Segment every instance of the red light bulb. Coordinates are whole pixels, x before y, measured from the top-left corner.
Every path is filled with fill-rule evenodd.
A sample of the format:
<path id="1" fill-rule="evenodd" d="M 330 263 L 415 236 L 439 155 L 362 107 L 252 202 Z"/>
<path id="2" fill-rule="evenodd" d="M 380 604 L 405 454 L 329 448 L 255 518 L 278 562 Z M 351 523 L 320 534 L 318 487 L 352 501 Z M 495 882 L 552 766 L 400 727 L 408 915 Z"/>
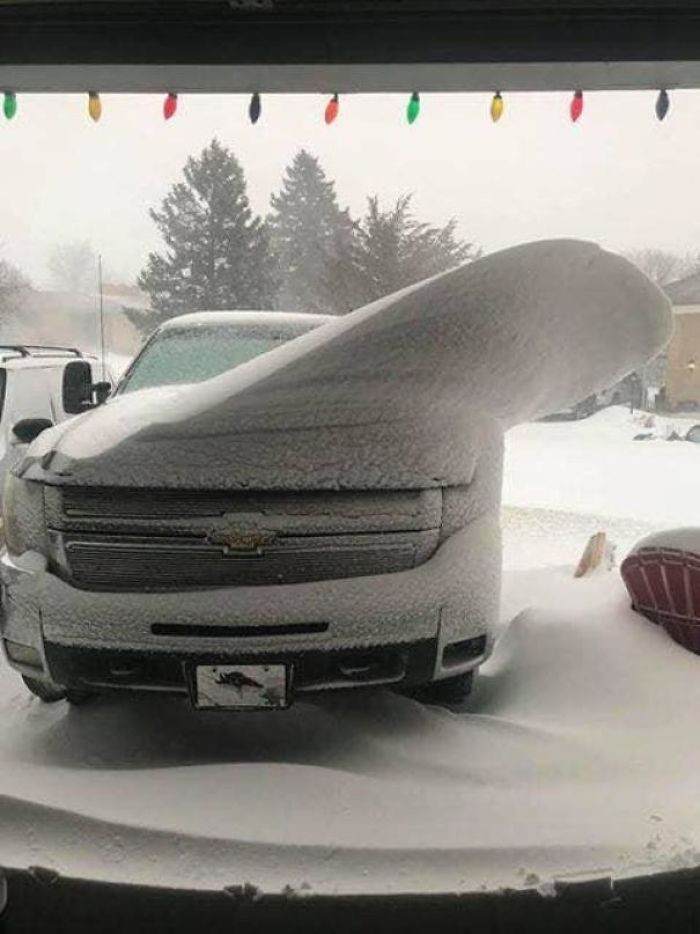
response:
<path id="1" fill-rule="evenodd" d="M 169 92 L 166 97 L 163 106 L 163 111 L 164 119 L 168 120 L 172 118 L 177 111 L 178 98 L 177 93 Z"/>
<path id="2" fill-rule="evenodd" d="M 584 103 L 583 98 L 583 92 L 580 90 L 576 90 L 570 104 L 570 114 L 572 122 L 576 122 L 582 115 Z"/>
<path id="3" fill-rule="evenodd" d="M 335 121 L 339 113 L 339 96 L 336 92 L 328 103 L 325 109 L 324 119 L 326 124 L 329 125 Z"/>

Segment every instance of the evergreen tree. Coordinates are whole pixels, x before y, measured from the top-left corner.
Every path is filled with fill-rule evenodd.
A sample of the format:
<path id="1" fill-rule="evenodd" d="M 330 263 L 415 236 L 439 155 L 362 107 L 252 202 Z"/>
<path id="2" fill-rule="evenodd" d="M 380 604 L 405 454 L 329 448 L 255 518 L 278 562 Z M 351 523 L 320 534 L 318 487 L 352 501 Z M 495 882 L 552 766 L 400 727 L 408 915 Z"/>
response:
<path id="1" fill-rule="evenodd" d="M 175 183 L 163 201 L 160 210 L 151 210 L 150 215 L 159 228 L 167 249 L 165 253 L 151 253 L 138 281 L 139 287 L 149 294 L 152 308 L 158 313 L 153 316 L 153 326 L 168 317 L 189 311 L 245 308 L 250 309 L 271 308 L 276 290 L 268 234 L 263 221 L 252 212 L 247 195 L 243 169 L 233 154 L 214 139 L 197 158 L 189 157 L 184 169 L 184 181 Z"/>
<path id="2" fill-rule="evenodd" d="M 377 195 L 368 199 L 367 213 L 356 227 L 351 249 L 342 262 L 346 280 L 351 275 L 352 307 L 359 306 L 476 258 L 480 255 L 480 250 L 472 244 L 459 240 L 456 236 L 456 222 L 454 218 L 441 228 L 417 221 L 411 211 L 411 195 L 404 195 L 397 199 L 396 204 L 388 210 L 382 212 Z"/>
<path id="3" fill-rule="evenodd" d="M 325 280 L 330 269 L 334 268 L 340 256 L 349 250 L 352 233 L 352 222 L 347 211 L 339 208 L 333 182 L 327 179 L 316 157 L 302 149 L 296 155 L 286 171 L 280 192 L 271 198 L 272 211 L 268 218 L 273 250 L 277 261 L 280 286 L 277 301 L 278 308 L 311 312 L 340 312 L 350 310 L 333 290 L 327 288 Z"/>

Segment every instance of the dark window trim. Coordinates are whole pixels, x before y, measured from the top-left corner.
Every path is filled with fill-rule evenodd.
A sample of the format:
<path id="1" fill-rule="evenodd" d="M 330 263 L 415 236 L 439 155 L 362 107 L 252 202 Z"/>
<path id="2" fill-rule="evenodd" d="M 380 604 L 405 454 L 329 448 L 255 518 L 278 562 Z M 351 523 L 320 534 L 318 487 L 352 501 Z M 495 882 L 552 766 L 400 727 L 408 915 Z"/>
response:
<path id="1" fill-rule="evenodd" d="M 307 0 L 164 2 L 124 0 L 41 2 L 0 2 L 0 65 L 19 67 L 2 75 L 17 90 L 89 90 L 98 78 L 100 91 L 134 90 L 159 91 L 171 86 L 189 90 L 345 90 L 387 90 L 387 72 L 382 79 L 355 66 L 401 66 L 392 79 L 397 87 L 413 91 L 412 76 L 422 77 L 421 90 L 472 88 L 470 72 L 457 72 L 446 78 L 439 68 L 449 65 L 548 65 L 531 79 L 522 73 L 500 83 L 499 88 L 528 87 L 570 88 L 581 83 L 579 65 L 596 66 L 585 87 L 650 87 L 700 84 L 700 5 L 697 0 L 584 2 L 573 0 L 546 3 L 541 0 L 479 0 L 376 0 L 372 3 Z M 306 66 L 285 85 L 279 73 L 296 64 Z M 342 89 L 334 85 L 339 65 L 349 68 Z M 242 66 L 266 66 L 266 72 L 236 74 Z M 427 63 L 437 67 L 436 78 L 419 71 Z M 616 74 L 617 64 L 635 64 L 633 71 Z M 215 79 L 204 66 L 220 66 L 224 72 Z M 51 66 L 67 66 L 59 75 L 42 69 Z M 187 66 L 197 65 L 200 71 L 187 74 Z M 82 65 L 99 69 L 90 75 Z"/>
<path id="2" fill-rule="evenodd" d="M 4 416 L 4 413 L 6 396 L 7 386 L 7 369 L 4 367 L 0 367 L 0 422 Z"/>

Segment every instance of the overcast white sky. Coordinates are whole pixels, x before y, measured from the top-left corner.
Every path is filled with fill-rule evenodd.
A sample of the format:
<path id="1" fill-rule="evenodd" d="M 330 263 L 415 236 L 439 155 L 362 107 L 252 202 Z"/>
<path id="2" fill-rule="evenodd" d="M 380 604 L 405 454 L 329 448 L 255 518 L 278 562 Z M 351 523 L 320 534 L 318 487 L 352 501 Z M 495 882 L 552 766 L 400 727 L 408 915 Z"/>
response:
<path id="1" fill-rule="evenodd" d="M 653 245 L 681 252 L 700 252 L 700 91 L 673 92 L 669 115 L 661 125 L 654 116 L 655 92 L 586 93 L 584 115 L 576 126 L 568 120 L 569 93 L 505 95 L 506 111 L 500 123 L 493 126 L 488 116 L 489 94 L 423 94 L 421 118 L 411 127 L 404 122 L 406 95 L 358 95 L 341 98 L 341 114 L 334 126 L 326 127 L 322 118 L 326 99 L 318 95 L 264 96 L 261 122 L 252 127 L 247 120 L 248 99 L 242 95 L 182 96 L 176 117 L 166 124 L 162 117 L 162 96 L 103 96 L 103 118 L 98 125 L 88 120 L 85 96 L 21 96 L 17 117 L 10 123 L 0 117 L 0 240 L 3 256 L 23 268 L 39 286 L 48 282 L 47 258 L 54 243 L 86 238 L 102 252 L 109 279 L 132 280 L 159 239 L 146 209 L 157 204 L 179 175 L 187 155 L 200 151 L 215 135 L 234 151 L 244 166 L 254 209 L 264 213 L 295 150 L 304 146 L 319 156 L 329 177 L 335 179 L 340 203 L 359 213 L 366 195 L 377 193 L 387 202 L 404 192 L 415 192 L 415 209 L 422 219 L 440 223 L 456 215 L 462 236 L 490 250 L 529 240 L 563 235 L 591 239 L 617 250 Z"/>

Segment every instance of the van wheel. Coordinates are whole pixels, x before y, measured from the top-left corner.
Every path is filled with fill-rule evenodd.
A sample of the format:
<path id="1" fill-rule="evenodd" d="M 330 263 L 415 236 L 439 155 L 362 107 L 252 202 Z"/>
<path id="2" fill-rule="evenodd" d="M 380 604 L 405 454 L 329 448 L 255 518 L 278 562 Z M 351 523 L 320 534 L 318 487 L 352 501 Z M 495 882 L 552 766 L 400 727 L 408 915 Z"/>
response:
<path id="1" fill-rule="evenodd" d="M 436 681 L 412 689 L 405 693 L 422 703 L 440 706 L 453 706 L 461 704 L 469 697 L 473 686 L 474 671 L 469 671 L 459 675 Z"/>
<path id="2" fill-rule="evenodd" d="M 29 691 L 45 703 L 54 703 L 66 698 L 66 690 L 60 686 L 48 681 L 33 678 L 22 675 L 22 679 Z"/>

